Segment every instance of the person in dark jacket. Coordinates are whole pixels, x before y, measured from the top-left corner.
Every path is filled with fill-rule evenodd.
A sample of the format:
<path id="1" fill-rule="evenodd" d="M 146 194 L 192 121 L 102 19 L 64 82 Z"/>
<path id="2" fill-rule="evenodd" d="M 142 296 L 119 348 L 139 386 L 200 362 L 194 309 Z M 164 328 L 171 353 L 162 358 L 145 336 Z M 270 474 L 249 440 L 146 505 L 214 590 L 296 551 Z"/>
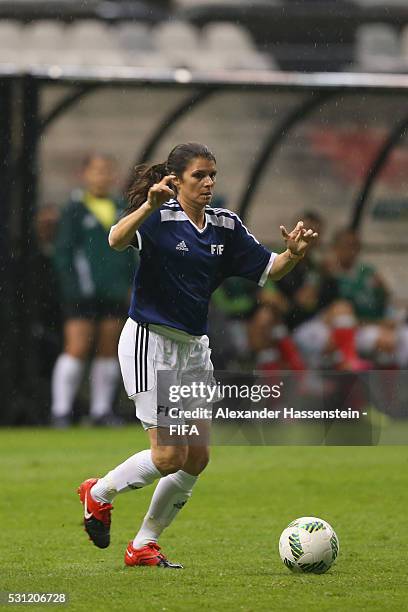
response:
<path id="1" fill-rule="evenodd" d="M 94 348 L 93 358 L 90 370 L 90 419 L 96 424 L 106 424 L 113 420 L 112 407 L 119 377 L 119 369 L 117 357 L 117 343 L 127 309 L 129 292 L 136 260 L 130 251 L 125 257 L 109 248 L 108 237 L 109 229 L 120 217 L 124 204 L 110 194 L 116 182 L 116 163 L 112 157 L 104 154 L 94 154 L 87 157 L 83 166 L 83 178 L 84 188 L 73 191 L 60 219 L 55 250 L 55 266 L 58 276 L 64 319 L 64 347 L 54 366 L 52 381 L 52 404 L 51 411 L 52 423 L 56 426 L 67 426 L 71 422 L 73 403 L 81 382 L 87 360 Z"/>

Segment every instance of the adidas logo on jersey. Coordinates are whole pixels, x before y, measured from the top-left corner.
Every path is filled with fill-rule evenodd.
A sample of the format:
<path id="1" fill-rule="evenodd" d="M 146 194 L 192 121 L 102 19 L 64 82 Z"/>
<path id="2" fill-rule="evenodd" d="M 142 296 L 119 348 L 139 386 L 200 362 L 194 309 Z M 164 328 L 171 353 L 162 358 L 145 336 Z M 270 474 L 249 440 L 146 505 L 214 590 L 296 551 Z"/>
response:
<path id="1" fill-rule="evenodd" d="M 189 249 L 186 244 L 184 240 L 177 244 L 176 249 L 176 250 L 185 251 L 189 251 Z"/>

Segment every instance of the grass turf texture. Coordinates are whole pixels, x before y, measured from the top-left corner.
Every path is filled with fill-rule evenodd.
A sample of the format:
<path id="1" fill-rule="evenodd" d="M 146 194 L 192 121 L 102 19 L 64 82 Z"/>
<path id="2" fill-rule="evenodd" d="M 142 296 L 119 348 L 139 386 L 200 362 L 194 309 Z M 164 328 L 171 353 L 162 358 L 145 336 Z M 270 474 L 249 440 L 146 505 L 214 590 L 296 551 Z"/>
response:
<path id="1" fill-rule="evenodd" d="M 2 527 L 0 591 L 67 592 L 69 596 L 68 610 L 246 610 L 405 610 L 408 593 L 404 558 L 408 543 L 406 524 L 408 447 L 213 447 L 212 461 L 198 484 L 190 501 L 160 541 L 170 560 L 183 562 L 185 570 L 175 571 L 152 568 L 126 568 L 123 563 L 124 550 L 144 515 L 153 487 L 127 493 L 115 499 L 111 547 L 100 551 L 88 541 L 81 525 L 82 507 L 74 490 L 84 478 L 102 474 L 134 452 L 146 447 L 146 435 L 137 427 L 116 430 L 74 429 L 66 431 L 32 430 L 0 430 L 2 481 L 1 523 Z M 325 575 L 293 575 L 282 564 L 277 549 L 280 533 L 290 521 L 302 515 L 315 515 L 325 519 L 333 525 L 340 539 L 340 554 L 336 565 Z"/>

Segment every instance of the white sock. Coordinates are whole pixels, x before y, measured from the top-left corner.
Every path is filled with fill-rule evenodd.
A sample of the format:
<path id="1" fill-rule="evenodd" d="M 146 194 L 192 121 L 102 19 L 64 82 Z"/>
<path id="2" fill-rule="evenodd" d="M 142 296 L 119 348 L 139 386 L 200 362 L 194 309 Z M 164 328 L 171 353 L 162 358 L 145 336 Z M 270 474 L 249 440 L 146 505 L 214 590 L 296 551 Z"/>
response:
<path id="1" fill-rule="evenodd" d="M 109 357 L 105 358 L 99 357 L 93 360 L 90 372 L 91 402 L 90 407 L 90 415 L 94 418 L 99 418 L 109 414 L 112 410 L 113 401 L 120 373 L 118 361 L 115 357 Z"/>
<path id="2" fill-rule="evenodd" d="M 98 480 L 91 490 L 92 497 L 97 501 L 105 503 L 111 503 L 115 496 L 120 493 L 133 489 L 138 489 L 150 484 L 162 476 L 153 462 L 151 456 L 151 450 L 149 449 L 140 452 L 132 456 L 112 470 L 104 477 Z"/>
<path id="3" fill-rule="evenodd" d="M 52 388 L 52 399 L 51 412 L 54 417 L 65 417 L 71 414 L 74 399 L 76 395 L 80 385 L 85 363 L 80 359 L 64 353 L 58 357 L 53 370 L 51 390 Z"/>
<path id="4" fill-rule="evenodd" d="M 156 542 L 164 529 L 174 520 L 178 513 L 191 496 L 193 487 L 198 478 L 179 469 L 176 473 L 161 478 L 154 492 L 149 509 L 146 515 L 139 531 L 133 541 L 133 547 L 139 548 L 152 541 Z"/>

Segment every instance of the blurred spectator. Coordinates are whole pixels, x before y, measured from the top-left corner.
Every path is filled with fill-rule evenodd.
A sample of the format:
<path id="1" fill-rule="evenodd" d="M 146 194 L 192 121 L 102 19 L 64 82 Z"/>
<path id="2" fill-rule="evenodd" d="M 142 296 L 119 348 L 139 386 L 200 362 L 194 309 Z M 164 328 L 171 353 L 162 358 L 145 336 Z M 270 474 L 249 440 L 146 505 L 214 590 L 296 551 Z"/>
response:
<path id="1" fill-rule="evenodd" d="M 374 267 L 358 261 L 360 243 L 358 235 L 349 228 L 337 231 L 330 252 L 323 259 L 319 254 L 318 242 L 311 248 L 306 256 L 291 273 L 278 282 L 269 281 L 261 291 L 232 279 L 221 287 L 214 299 L 211 322 L 216 368 L 248 371 L 252 369 L 329 369 L 359 371 L 374 367 L 401 368 L 408 367 L 408 327 L 385 318 L 390 295 L 383 280 Z M 320 238 L 325 229 L 321 216 L 311 210 L 301 216 L 306 226 L 318 231 Z M 287 328 L 293 333 L 292 339 L 288 334 Z M 258 297 L 261 306 L 256 306 Z"/>
<path id="2" fill-rule="evenodd" d="M 333 241 L 332 251 L 327 257 L 325 263 L 326 270 L 336 278 L 338 287 L 339 297 L 349 301 L 353 305 L 355 313 L 360 321 L 377 321 L 384 318 L 389 297 L 389 293 L 382 278 L 374 267 L 358 260 L 361 249 L 361 244 L 359 236 L 355 230 L 344 228 L 336 232 Z"/>
<path id="3" fill-rule="evenodd" d="M 324 228 L 324 223 L 320 215 L 313 211 L 307 211 L 298 217 L 304 221 L 305 227 L 310 228 L 319 234 L 319 238 L 308 251 L 304 259 L 287 275 L 279 281 L 275 282 L 268 280 L 259 297 L 262 302 L 275 304 L 284 313 L 284 320 L 289 329 L 292 330 L 313 317 L 320 311 L 338 298 L 337 282 L 331 273 L 320 265 L 316 252 L 318 250 Z"/>
<path id="4" fill-rule="evenodd" d="M 255 369 L 268 370 L 303 370 L 305 367 L 302 359 L 288 331 L 287 327 L 283 324 L 280 311 L 272 306 L 260 304 L 255 310 L 248 322 L 248 343 L 255 356 L 256 362 Z"/>
<path id="5" fill-rule="evenodd" d="M 343 229 L 336 232 L 332 250 L 322 264 L 322 269 L 326 270 L 326 274 L 337 282 L 339 298 L 318 312 L 316 316 L 294 329 L 294 339 L 309 367 L 316 369 L 324 368 L 357 371 L 375 367 L 406 367 L 408 363 L 408 329 L 384 318 L 389 299 L 389 293 L 377 271 L 372 267 L 358 261 L 360 246 L 358 234 L 350 229 Z"/>
<path id="6" fill-rule="evenodd" d="M 228 369 L 247 372 L 254 370 L 272 370 L 279 369 L 300 370 L 304 369 L 303 361 L 286 328 L 282 323 L 280 311 L 274 306 L 267 304 L 255 306 L 246 320 L 236 320 L 230 324 L 229 329 L 230 335 L 226 338 L 229 351 Z"/>
<path id="7" fill-rule="evenodd" d="M 286 277 L 275 283 L 269 281 L 260 295 L 261 302 L 275 305 L 283 313 L 284 321 L 293 334 L 293 338 L 307 366 L 313 369 L 329 368 L 344 369 L 361 369 L 367 366 L 356 353 L 356 339 L 357 323 L 352 303 L 341 299 L 337 278 L 332 269 L 320 261 L 319 254 L 319 247 L 324 229 L 324 223 L 320 215 L 313 211 L 307 211 L 300 215 L 306 227 L 311 228 L 319 234 L 319 241 L 314 244 L 305 257 Z"/>
<path id="8" fill-rule="evenodd" d="M 259 287 L 254 283 L 245 279 L 237 277 L 230 277 L 213 293 L 209 314 L 209 327 L 212 346 L 212 359 L 215 369 L 220 370 L 234 369 L 243 360 L 239 367 L 247 369 L 248 361 L 252 363 L 252 356 L 248 354 L 246 348 L 240 353 L 242 341 L 247 346 L 246 335 L 247 319 L 251 317 L 257 305 L 257 299 Z M 239 355 L 236 354 L 237 344 Z"/>
<path id="9" fill-rule="evenodd" d="M 404 368 L 408 366 L 408 327 L 393 320 L 389 317 L 389 309 L 390 293 L 382 277 L 374 267 L 358 260 L 361 249 L 361 242 L 357 232 L 348 228 L 343 228 L 336 232 L 333 242 L 333 250 L 328 256 L 325 263 L 326 267 L 337 279 L 340 296 L 349 302 L 353 307 L 359 322 L 359 327 L 356 337 L 356 346 L 360 356 L 370 360 L 375 367 L 397 367 Z"/>
<path id="10" fill-rule="evenodd" d="M 79 388 L 87 359 L 94 349 L 93 361 L 90 370 L 90 418 L 95 425 L 115 422 L 112 410 L 119 374 L 117 356 L 117 342 L 127 310 L 129 290 L 134 269 L 134 255 L 129 251 L 120 253 L 110 248 L 107 239 L 109 230 L 121 214 L 125 204 L 111 195 L 117 176 L 116 163 L 111 156 L 97 153 L 88 157 L 83 164 L 83 176 L 84 190 L 75 190 L 61 216 L 55 251 L 55 263 L 60 285 L 60 295 L 64 317 L 64 348 L 55 365 L 52 380 L 52 421 L 55 426 L 66 426 L 71 421 L 73 402 Z"/>
<path id="11" fill-rule="evenodd" d="M 293 334 L 294 341 L 299 348 L 308 366 L 313 369 L 332 369 L 358 371 L 367 368 L 371 365 L 358 357 L 356 346 L 356 335 L 358 331 L 358 323 L 352 306 L 349 302 L 342 300 L 337 300 L 321 311 L 312 319 L 297 327 Z"/>
<path id="12" fill-rule="evenodd" d="M 257 297 L 258 287 L 253 282 L 243 278 L 237 277 L 230 277 L 214 292 L 212 300 L 215 307 L 220 311 L 228 318 L 232 319 L 245 317 L 254 307 L 257 301 Z"/>

